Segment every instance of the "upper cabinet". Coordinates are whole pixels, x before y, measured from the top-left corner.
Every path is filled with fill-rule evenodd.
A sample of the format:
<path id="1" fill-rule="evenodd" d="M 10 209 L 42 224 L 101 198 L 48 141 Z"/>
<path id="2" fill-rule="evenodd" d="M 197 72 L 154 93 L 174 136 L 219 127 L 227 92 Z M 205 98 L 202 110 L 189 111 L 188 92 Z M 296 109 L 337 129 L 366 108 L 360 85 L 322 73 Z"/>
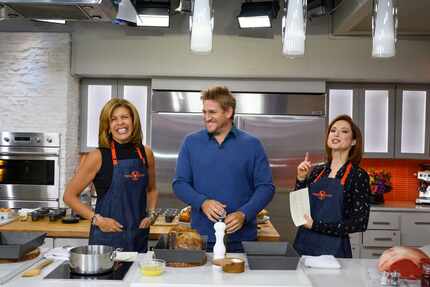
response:
<path id="1" fill-rule="evenodd" d="M 414 158 L 425 159 L 429 158 L 429 139 L 430 131 L 429 127 L 430 115 L 429 117 L 430 98 L 429 87 L 421 86 L 412 86 L 402 85 L 397 87 L 396 104 L 396 157 L 401 158 Z"/>
<path id="2" fill-rule="evenodd" d="M 360 128 L 363 135 L 364 157 L 371 158 L 417 158 L 424 159 L 429 158 L 429 117 L 426 112 L 429 108 L 429 91 L 424 87 L 416 86 L 373 84 L 350 84 L 344 83 L 340 84 L 328 84 L 328 107 L 329 121 L 341 114 L 349 114 Z"/>
<path id="3" fill-rule="evenodd" d="M 142 128 L 146 127 L 147 117 L 149 110 L 148 101 L 150 89 L 149 81 L 139 80 L 120 80 L 98 79 L 85 79 L 81 81 L 81 89 L 80 93 L 81 97 L 80 122 L 81 122 L 80 138 L 80 148 L 81 152 L 87 152 L 92 149 L 98 147 L 98 142 L 99 120 L 101 110 L 106 103 L 112 98 L 123 98 L 129 100 L 138 110 Z M 148 131 L 143 130 L 144 137 L 143 141 L 144 145 L 147 141 Z"/>

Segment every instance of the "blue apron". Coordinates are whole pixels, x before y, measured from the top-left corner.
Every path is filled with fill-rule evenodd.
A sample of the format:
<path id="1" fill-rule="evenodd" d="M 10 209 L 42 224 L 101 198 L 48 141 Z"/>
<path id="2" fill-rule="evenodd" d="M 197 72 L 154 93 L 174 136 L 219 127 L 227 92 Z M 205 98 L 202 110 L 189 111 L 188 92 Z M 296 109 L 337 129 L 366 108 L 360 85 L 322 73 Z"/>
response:
<path id="1" fill-rule="evenodd" d="M 349 163 L 341 180 L 335 178 L 321 177 L 324 171 L 324 169 L 309 187 L 309 195 L 311 214 L 314 221 L 320 221 L 330 223 L 343 222 L 343 203 L 344 185 L 353 164 Z M 352 252 L 349 237 L 342 237 L 332 236 L 316 232 L 301 226 L 298 230 L 294 244 L 294 247 L 300 255 L 309 255 L 313 256 L 326 255 L 332 255 L 339 258 L 352 258 Z"/>
<path id="2" fill-rule="evenodd" d="M 135 147 L 140 159 L 131 159 L 117 160 L 115 147 L 112 142 L 111 148 L 113 167 L 113 175 L 111 184 L 108 190 L 102 197 L 97 200 L 95 212 L 104 217 L 112 218 L 119 222 L 123 227 L 123 232 L 103 232 L 96 226 L 91 226 L 89 244 L 95 244 L 106 245 L 118 248 L 122 248 L 127 251 L 147 252 L 147 245 L 149 232 L 149 228 L 144 229 L 140 229 L 139 225 L 141 221 L 146 215 L 146 191 L 148 184 L 148 172 L 146 166 L 146 162 L 139 148 Z"/>

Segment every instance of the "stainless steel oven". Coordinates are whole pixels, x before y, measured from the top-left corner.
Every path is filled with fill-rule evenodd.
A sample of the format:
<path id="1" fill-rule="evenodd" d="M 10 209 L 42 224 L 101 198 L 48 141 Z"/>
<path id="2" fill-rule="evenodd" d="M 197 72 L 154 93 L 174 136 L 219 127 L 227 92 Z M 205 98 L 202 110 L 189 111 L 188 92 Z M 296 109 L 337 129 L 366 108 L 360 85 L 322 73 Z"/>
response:
<path id="1" fill-rule="evenodd" d="M 24 133 L 0 132 L 0 207 L 28 207 L 28 208 L 45 206 L 54 207 L 59 207 L 59 190 L 60 166 L 59 162 L 60 154 L 60 133 Z"/>

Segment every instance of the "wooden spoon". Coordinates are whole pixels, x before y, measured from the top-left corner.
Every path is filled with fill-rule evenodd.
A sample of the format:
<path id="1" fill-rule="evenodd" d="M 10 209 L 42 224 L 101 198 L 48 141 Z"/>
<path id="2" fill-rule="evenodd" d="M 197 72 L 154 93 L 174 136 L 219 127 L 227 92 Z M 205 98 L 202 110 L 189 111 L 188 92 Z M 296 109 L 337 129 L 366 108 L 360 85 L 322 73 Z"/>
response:
<path id="1" fill-rule="evenodd" d="M 31 277 L 40 275 L 42 269 L 49 265 L 54 261 L 50 259 L 46 259 L 44 260 L 36 266 L 35 267 L 30 269 L 26 271 L 22 274 L 22 277 Z"/>

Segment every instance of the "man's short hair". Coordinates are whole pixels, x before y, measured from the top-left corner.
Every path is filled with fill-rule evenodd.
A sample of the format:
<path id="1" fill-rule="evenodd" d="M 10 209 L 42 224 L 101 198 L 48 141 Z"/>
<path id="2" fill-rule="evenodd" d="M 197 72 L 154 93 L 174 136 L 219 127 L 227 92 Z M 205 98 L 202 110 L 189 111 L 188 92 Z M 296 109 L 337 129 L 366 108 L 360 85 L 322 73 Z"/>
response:
<path id="1" fill-rule="evenodd" d="M 235 114 L 236 102 L 236 100 L 231 93 L 227 87 L 223 86 L 214 86 L 202 91 L 201 94 L 202 92 L 201 100 L 203 101 L 208 100 L 212 100 L 218 102 L 223 110 L 226 111 L 230 107 L 231 107 L 233 111 L 232 118 L 233 119 Z"/>

